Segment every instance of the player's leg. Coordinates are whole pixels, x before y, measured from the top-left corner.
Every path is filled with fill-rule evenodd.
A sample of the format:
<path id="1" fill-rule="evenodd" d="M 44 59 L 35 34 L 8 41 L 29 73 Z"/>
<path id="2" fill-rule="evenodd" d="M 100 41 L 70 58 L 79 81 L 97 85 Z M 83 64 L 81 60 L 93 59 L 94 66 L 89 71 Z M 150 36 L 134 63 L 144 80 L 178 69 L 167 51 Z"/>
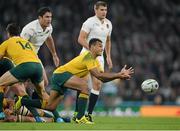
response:
<path id="1" fill-rule="evenodd" d="M 44 86 L 47 87 L 49 83 L 49 82 L 48 78 L 46 74 L 46 71 L 42 63 L 41 61 L 41 63 L 43 74 Z"/>
<path id="2" fill-rule="evenodd" d="M 84 79 L 74 76 L 70 78 L 64 85 L 66 87 L 70 87 L 68 88 L 74 89 L 80 91 L 80 93 L 78 99 L 78 111 L 77 118 L 79 119 L 83 117 L 85 112 L 87 102 L 88 98 L 88 88 L 87 83 Z"/>
<path id="3" fill-rule="evenodd" d="M 51 115 L 51 117 L 53 117 L 55 122 L 57 122 L 57 123 L 61 123 L 61 122 L 70 122 L 70 119 L 69 118 L 63 118 L 59 115 L 59 112 L 57 110 L 52 111 L 53 116 Z M 33 94 L 32 94 L 32 99 L 39 99 L 39 96 L 38 95 L 37 92 L 33 92 Z M 40 110 L 41 112 L 40 114 L 42 114 L 42 112 L 43 112 L 43 114 L 45 114 L 45 117 L 46 117 L 46 114 L 47 116 L 50 116 L 47 112 L 43 112 L 42 110 Z M 48 96 L 49 97 L 49 96 Z M 39 110 L 38 110 L 39 111 Z"/>
<path id="4" fill-rule="evenodd" d="M 75 108 L 75 112 L 74 112 L 72 120 L 75 121 L 76 119 L 76 117 L 78 113 L 78 100 L 80 93 L 80 91 L 77 91 L 76 97 Z M 87 81 L 88 85 L 88 87 L 91 87 L 92 89 L 92 84 L 91 75 L 88 75 L 82 78 L 86 81 Z"/>
<path id="5" fill-rule="evenodd" d="M 57 91 L 52 90 L 51 89 L 50 94 L 48 101 L 47 99 L 33 99 L 21 98 L 20 101 L 21 105 L 26 106 L 30 106 L 34 107 L 48 110 L 52 111 L 52 110 L 56 109 L 57 106 L 60 101 L 61 97 L 62 98 Z"/>
<path id="6" fill-rule="evenodd" d="M 32 103 L 35 104 L 35 107 L 40 104 L 41 104 L 41 101 L 46 101 L 44 100 L 48 99 L 47 95 L 44 88 L 44 82 L 42 78 L 42 75 L 43 73 L 41 64 L 37 63 L 26 63 L 20 66 L 18 71 L 14 72 L 15 76 L 16 76 L 20 79 L 29 78 L 35 86 L 36 88 L 36 90 L 39 96 L 40 99 L 41 97 L 41 100 L 37 101 L 33 101 Z M 37 122 L 42 122 L 37 111 L 38 110 L 35 110 L 31 103 L 32 102 L 27 101 L 32 99 L 29 98 L 29 96 L 23 96 L 21 99 L 19 96 L 19 100 L 16 103 L 16 107 L 20 107 L 22 105 L 20 104 L 24 102 L 24 101 L 26 102 L 25 106 L 30 110 Z M 31 71 L 28 70 L 31 69 Z"/>
<path id="7" fill-rule="evenodd" d="M 38 104 L 35 106 L 41 106 L 43 109 L 44 107 L 49 100 L 49 95 L 47 93 L 44 88 L 43 84 L 45 83 L 42 82 L 38 84 L 35 84 L 36 90 L 36 91 L 38 94 L 38 96 L 41 101 L 42 102 L 35 102 Z M 49 109 L 50 106 L 50 108 L 54 106 L 54 105 L 58 105 L 59 101 L 60 103 L 61 97 L 57 96 L 58 94 L 56 96 L 56 93 L 54 97 L 53 95 L 54 95 L 51 91 L 51 95 L 52 97 L 50 99 L 53 99 L 53 102 L 50 102 L 54 104 L 49 106 L 48 104 L 48 107 L 45 107 L 49 110 L 51 110 L 54 116 L 55 121 L 58 122 L 64 122 L 62 118 L 60 116 L 58 112 L 58 110 L 57 112 L 55 107 L 55 110 L 53 110 Z"/>
<path id="8" fill-rule="evenodd" d="M 49 97 L 49 96 L 45 90 L 43 76 L 43 66 L 42 68 L 41 64 L 35 64 L 35 63 L 31 66 L 34 66 L 35 69 L 31 76 L 29 77 L 32 83 L 34 84 L 35 88 L 36 91 L 40 100 L 40 102 L 38 101 L 33 103 L 36 104 L 40 104 L 41 102 L 45 103 L 43 102 L 47 102 L 47 101 Z M 27 104 L 30 104 L 25 106 L 30 110 L 37 122 L 43 122 L 43 121 L 42 117 L 41 119 L 39 114 L 36 109 L 35 111 L 34 108 L 27 100 Z"/>
<path id="9" fill-rule="evenodd" d="M 90 80 L 89 86 L 91 86 L 91 91 L 89 99 L 88 110 L 87 109 L 88 114 L 87 117 L 92 123 L 93 119 L 92 121 L 92 115 L 93 111 L 98 99 L 102 85 L 102 82 L 98 79 L 96 77 L 92 76 L 91 79 L 92 77 L 91 81 L 92 79 L 92 85 L 90 79 L 89 82 Z M 101 71 L 104 71 L 104 60 L 103 56 L 100 56 L 97 58 L 99 62 L 99 64 Z"/>
<path id="10" fill-rule="evenodd" d="M 52 77 L 52 90 L 53 90 L 57 91 L 60 95 L 64 95 L 65 90 L 66 92 L 66 87 L 69 88 L 76 90 L 79 90 L 81 93 L 79 98 L 78 103 L 80 103 L 80 107 L 82 105 L 81 109 L 78 110 L 80 110 L 79 115 L 78 117 L 82 117 L 83 116 L 85 111 L 84 111 L 86 106 L 87 100 L 88 95 L 87 82 L 81 78 L 77 77 L 78 76 L 73 76 L 72 74 L 68 72 L 63 72 L 65 73 L 54 74 Z"/>
<path id="11" fill-rule="evenodd" d="M 58 74 L 53 74 L 52 79 L 52 88 L 49 99 L 48 103 L 41 101 L 43 102 L 38 101 L 35 105 L 35 100 L 31 100 L 31 102 L 29 102 L 30 105 L 35 107 L 40 108 L 40 107 L 44 109 L 51 110 L 51 111 L 55 110 L 66 90 L 66 88 L 70 88 L 75 90 L 79 90 L 81 92 L 79 96 L 78 105 L 79 105 L 78 109 L 78 113 L 77 118 L 80 119 L 83 117 L 85 112 L 87 100 L 88 100 L 88 89 L 87 82 L 80 78 L 72 75 L 71 73 L 65 72 L 66 73 Z M 27 103 L 27 99 L 20 102 L 25 105 L 27 104 Z M 36 101 L 37 102 L 37 99 Z"/>
<path id="12" fill-rule="evenodd" d="M 32 83 L 39 83 L 36 85 L 40 85 L 36 88 L 40 90 L 37 91 L 40 91 L 40 94 L 44 94 L 42 92 L 44 88 L 44 83 L 42 79 L 42 68 L 41 64 L 37 63 L 30 62 L 32 63 L 25 63 L 21 64 L 14 68 L 10 70 L 13 75 L 17 78 L 20 80 L 18 81 L 24 81 L 28 79 L 31 79 Z M 39 115 L 37 111 L 34 107 L 31 107 L 31 105 L 27 105 L 28 110 L 30 110 L 37 122 L 43 122 L 39 117 Z M 31 98 L 27 95 L 26 95 L 21 98 L 20 96 L 18 101 L 17 101 L 15 106 L 17 110 L 21 105 L 21 104 L 20 100 L 23 99 L 29 99 Z M 42 98 L 42 95 L 41 96 Z"/>
<path id="13" fill-rule="evenodd" d="M 23 97 L 22 96 L 28 95 L 25 88 L 24 83 L 20 82 L 15 84 L 14 84 L 8 88 L 7 94 L 9 91 L 15 92 L 14 93 L 15 95 Z"/>
<path id="14" fill-rule="evenodd" d="M 21 100 L 23 105 L 24 104 L 28 109 L 31 108 L 32 104 L 35 107 L 39 107 L 43 106 L 40 104 L 43 103 L 41 104 L 46 103 L 49 96 L 46 92 L 44 88 L 44 82 L 42 78 L 42 66 L 40 64 L 36 64 L 36 65 L 35 69 L 36 67 L 36 70 L 34 70 L 34 74 L 32 71 L 30 76 L 29 74 L 29 77 L 34 85 L 35 85 L 36 88 L 35 89 L 38 94 L 38 97 L 41 99 L 39 100 L 28 101 L 29 98 L 25 97 L 21 98 L 16 104 L 19 108 L 21 105 Z M 33 67 L 34 66 L 35 66 L 35 64 L 32 65 L 33 64 L 29 65 L 31 64 L 28 65 L 30 69 L 31 65 Z M 33 115 L 36 114 L 35 116 L 37 116 L 37 113 L 33 113 L 30 109 L 30 111 L 31 111 Z M 57 112 L 55 112 L 56 114 L 57 117 Z"/>
<path id="15" fill-rule="evenodd" d="M 3 93 L 2 89 L 7 87 L 7 86 L 15 83 L 19 81 L 17 80 L 8 70 L 5 74 L 0 77 L 0 89 L 1 87 L 0 91 L 1 89 L 0 96 L 0 102 L 1 104 L 0 105 L 1 110 L 3 105 L 4 91 Z M 0 112 L 0 119 L 4 119 L 5 117 L 4 113 L 1 111 Z"/>
<path id="16" fill-rule="evenodd" d="M 100 91 L 102 86 L 102 82 L 96 78 L 92 76 L 93 88 L 91 89 L 91 93 L 90 94 L 88 107 L 87 111 L 88 113 L 87 118 L 92 122 L 93 122 L 92 115 L 93 111 L 98 99 Z"/>
<path id="17" fill-rule="evenodd" d="M 2 86 L 0 89 L 0 120 L 4 119 L 5 117 L 5 115 L 3 111 L 3 106 L 4 94 L 4 90 L 5 86 L 4 89 Z"/>
<path id="18" fill-rule="evenodd" d="M 8 71 L 0 77 L 0 86 L 8 86 L 18 82 L 20 81 L 9 72 L 11 71 Z"/>
<path id="19" fill-rule="evenodd" d="M 8 58 L 4 58 L 0 60 L 0 76 L 1 76 L 8 71 L 14 67 L 14 66 L 11 60 L 7 59 Z M 5 115 L 3 111 L 3 106 L 4 92 L 4 88 L 8 88 L 7 87 L 2 85 L 1 87 L 0 85 L 0 119 L 4 119 L 5 117 Z M 2 79 L 1 81 L 3 81 Z"/>
<path id="20" fill-rule="evenodd" d="M 88 88 L 87 81 L 83 79 L 76 76 L 72 76 L 71 78 L 67 80 L 63 86 L 63 87 L 67 87 L 75 90 L 80 91 L 80 93 L 78 99 L 78 113 L 76 117 L 76 123 L 79 123 L 92 124 L 92 123 L 88 121 L 84 115 L 85 113 L 87 103 L 88 97 L 89 96 L 88 93 L 89 93 Z"/>

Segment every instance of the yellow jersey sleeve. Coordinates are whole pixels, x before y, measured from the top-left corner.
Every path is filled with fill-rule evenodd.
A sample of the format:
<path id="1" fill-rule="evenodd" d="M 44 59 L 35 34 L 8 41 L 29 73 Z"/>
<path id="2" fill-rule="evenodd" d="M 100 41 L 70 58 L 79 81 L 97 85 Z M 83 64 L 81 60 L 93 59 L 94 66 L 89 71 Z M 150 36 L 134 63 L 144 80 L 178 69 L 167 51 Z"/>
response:
<path id="1" fill-rule="evenodd" d="M 96 60 L 92 57 L 90 53 L 89 53 L 85 56 L 84 60 L 83 60 L 87 68 L 87 70 L 90 70 L 97 67 L 98 66 Z"/>
<path id="2" fill-rule="evenodd" d="M 8 46 L 8 44 L 5 40 L 0 46 L 0 55 L 5 56 L 6 55 L 6 51 Z"/>
<path id="3" fill-rule="evenodd" d="M 100 72 L 104 72 L 104 70 L 99 61 L 96 59 L 97 68 Z"/>

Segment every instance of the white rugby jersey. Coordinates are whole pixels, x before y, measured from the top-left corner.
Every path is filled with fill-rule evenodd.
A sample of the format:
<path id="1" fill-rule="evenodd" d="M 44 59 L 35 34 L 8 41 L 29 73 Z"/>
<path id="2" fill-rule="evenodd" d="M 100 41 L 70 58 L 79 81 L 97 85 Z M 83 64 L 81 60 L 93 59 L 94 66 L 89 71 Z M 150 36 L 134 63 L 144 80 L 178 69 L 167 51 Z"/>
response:
<path id="1" fill-rule="evenodd" d="M 84 32 L 88 33 L 87 41 L 89 44 L 90 39 L 95 38 L 97 38 L 101 40 L 103 45 L 103 49 L 105 48 L 106 40 L 107 40 L 107 36 L 111 36 L 112 28 L 112 24 L 109 20 L 105 18 L 104 21 L 104 23 L 101 23 L 101 22 L 98 18 L 97 16 L 95 16 L 88 18 L 83 24 L 81 30 L 86 31 Z M 87 49 L 83 47 L 82 51 L 80 52 L 86 51 L 84 50 L 88 50 Z"/>
<path id="2" fill-rule="evenodd" d="M 51 36 L 53 29 L 51 24 L 49 27 L 47 27 L 43 32 L 43 30 L 40 24 L 38 19 L 36 20 L 35 20 L 29 23 L 25 26 L 24 27 L 22 30 L 21 34 L 19 35 L 23 38 L 26 39 L 31 42 L 34 46 L 37 53 L 38 53 L 38 52 L 40 48 L 49 36 Z"/>

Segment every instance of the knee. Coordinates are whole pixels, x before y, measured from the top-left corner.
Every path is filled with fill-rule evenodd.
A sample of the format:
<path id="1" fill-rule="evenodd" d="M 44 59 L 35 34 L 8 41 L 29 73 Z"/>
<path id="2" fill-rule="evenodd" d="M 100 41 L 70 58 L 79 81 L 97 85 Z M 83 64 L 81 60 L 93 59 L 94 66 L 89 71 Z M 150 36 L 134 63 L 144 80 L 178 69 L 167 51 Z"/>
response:
<path id="1" fill-rule="evenodd" d="M 94 84 L 93 89 L 99 91 L 100 91 L 102 86 L 102 82 L 98 80 L 94 80 L 96 81 L 93 81 L 93 86 Z"/>
<path id="2" fill-rule="evenodd" d="M 83 80 L 81 82 L 81 86 L 80 84 L 81 88 L 81 93 L 88 94 L 88 86 L 87 81 Z"/>

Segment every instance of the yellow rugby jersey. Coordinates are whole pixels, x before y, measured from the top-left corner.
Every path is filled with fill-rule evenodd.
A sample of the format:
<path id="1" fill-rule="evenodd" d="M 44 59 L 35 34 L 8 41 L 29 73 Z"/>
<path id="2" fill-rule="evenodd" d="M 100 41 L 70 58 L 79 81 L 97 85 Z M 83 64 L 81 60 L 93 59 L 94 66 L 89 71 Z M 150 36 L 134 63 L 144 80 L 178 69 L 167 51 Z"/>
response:
<path id="1" fill-rule="evenodd" d="M 93 58 L 93 57 L 89 51 L 87 51 L 85 52 L 80 55 L 76 57 L 66 64 L 57 68 L 54 72 L 55 73 L 62 73 L 67 71 L 79 77 L 83 77 L 87 75 L 88 75 L 89 71 L 90 70 L 97 67 L 100 71 L 100 65 L 97 59 Z"/>
<path id="2" fill-rule="evenodd" d="M 39 63 L 40 61 L 36 53 L 35 52 L 34 46 L 28 41 L 20 37 L 19 37 L 15 36 L 17 37 L 12 37 L 5 41 L 0 45 L 0 55 L 10 58 L 14 63 L 16 65 L 18 65 L 22 63 L 29 62 L 35 62 Z"/>

